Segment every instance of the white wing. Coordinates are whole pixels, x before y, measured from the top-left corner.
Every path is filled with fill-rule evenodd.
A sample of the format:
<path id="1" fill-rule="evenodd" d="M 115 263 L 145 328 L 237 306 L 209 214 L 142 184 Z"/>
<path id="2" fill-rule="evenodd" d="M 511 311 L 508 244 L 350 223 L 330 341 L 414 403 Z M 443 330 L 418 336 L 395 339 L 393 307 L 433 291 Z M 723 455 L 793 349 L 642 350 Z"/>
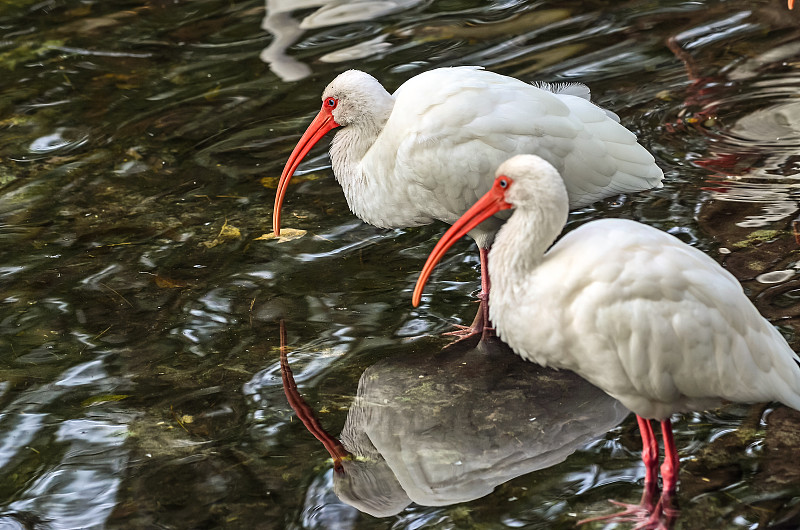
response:
<path id="1" fill-rule="evenodd" d="M 601 109 L 584 98 L 589 95 L 573 86 L 564 92 L 554 93 L 511 78 L 469 66 L 434 70 L 414 77 L 397 90 L 394 110 L 375 145 L 381 147 L 367 154 L 364 161 L 374 161 L 383 152 L 391 153 L 392 161 L 382 160 L 383 168 L 403 172 L 416 185 L 437 199 L 417 203 L 430 208 L 429 216 L 451 223 L 489 189 L 496 166 L 514 154 L 534 153 L 551 162 L 565 179 L 572 208 L 584 206 L 608 196 L 660 186 L 663 174 L 648 151 L 637 143 L 635 135 L 613 120 Z"/>
<path id="2" fill-rule="evenodd" d="M 705 254 L 656 229 L 630 221 L 606 220 L 593 222 L 565 236 L 547 255 L 544 263 L 528 281 L 527 304 L 535 307 L 519 309 L 518 313 L 552 319 L 542 329 L 557 330 L 560 359 L 532 359 L 574 370 L 621 401 L 626 407 L 646 417 L 666 417 L 674 411 L 707 408 L 716 398 L 748 403 L 775 400 L 800 409 L 800 371 L 795 354 L 777 330 L 762 317 L 744 293 L 738 281 Z M 525 339 L 534 352 L 542 340 L 533 329 Z M 531 328 L 531 322 L 512 324 Z"/>

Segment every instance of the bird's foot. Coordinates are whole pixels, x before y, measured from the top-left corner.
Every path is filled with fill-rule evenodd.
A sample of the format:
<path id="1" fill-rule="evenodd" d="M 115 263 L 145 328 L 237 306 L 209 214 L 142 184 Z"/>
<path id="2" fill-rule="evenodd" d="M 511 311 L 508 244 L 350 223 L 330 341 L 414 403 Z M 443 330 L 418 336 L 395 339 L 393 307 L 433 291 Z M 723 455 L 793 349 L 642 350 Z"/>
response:
<path id="1" fill-rule="evenodd" d="M 641 520 L 632 528 L 635 530 L 670 530 L 675 520 L 677 519 L 678 511 L 673 508 L 667 507 L 660 501 L 648 517 Z"/>
<path id="2" fill-rule="evenodd" d="M 474 336 L 480 334 L 480 331 L 474 329 L 470 326 L 466 326 L 455 324 L 454 325 L 457 329 L 453 331 L 443 333 L 444 336 L 450 336 L 455 337 L 460 340 Z"/>
<path id="3" fill-rule="evenodd" d="M 662 526 L 645 527 L 648 528 L 655 528 L 661 530 L 669 530 L 679 515 L 680 511 L 676 505 L 674 499 L 674 490 L 666 489 L 662 494 L 658 502 L 651 515 L 650 519 L 656 519 Z"/>
<path id="4" fill-rule="evenodd" d="M 641 522 L 651 516 L 652 507 L 647 507 L 640 504 L 632 504 L 624 503 L 613 500 L 608 500 L 611 503 L 624 509 L 621 511 L 606 515 L 589 518 L 578 521 L 578 525 L 600 521 L 619 522 Z M 635 528 L 645 528 L 637 525 Z"/>
<path id="5" fill-rule="evenodd" d="M 495 331 L 491 324 L 488 314 L 488 297 L 482 293 L 479 296 L 479 306 L 475 318 L 470 326 L 463 326 L 457 325 L 458 330 L 444 334 L 457 337 L 457 342 L 470 339 L 478 336 L 481 341 L 496 336 Z"/>
<path id="6" fill-rule="evenodd" d="M 634 522 L 633 530 L 669 530 L 677 518 L 679 512 L 672 502 L 671 497 L 662 498 L 654 505 L 650 499 L 645 499 L 639 504 L 629 504 L 611 500 L 612 504 L 624 508 L 621 512 L 585 519 L 578 522 L 579 525 L 587 523 L 600 521 L 617 522 Z"/>
<path id="7" fill-rule="evenodd" d="M 650 518 L 654 512 L 661 504 L 660 498 L 657 503 L 656 500 L 659 496 L 659 492 L 657 482 L 653 481 L 645 482 L 645 487 L 639 503 L 635 504 L 624 503 L 613 500 L 609 500 L 609 502 L 624 509 L 620 512 L 612 513 L 612 514 L 585 519 L 578 522 L 579 525 L 586 523 L 599 521 L 622 522 L 636 522 L 640 524 Z M 636 528 L 647 528 L 649 527 L 636 525 Z"/>
<path id="8" fill-rule="evenodd" d="M 443 333 L 443 335 L 448 336 L 455 337 L 457 342 L 479 338 L 479 340 L 485 340 L 491 337 L 495 337 L 496 336 L 494 328 L 488 327 L 482 327 L 478 328 L 471 326 L 454 325 L 457 329 L 453 331 Z"/>

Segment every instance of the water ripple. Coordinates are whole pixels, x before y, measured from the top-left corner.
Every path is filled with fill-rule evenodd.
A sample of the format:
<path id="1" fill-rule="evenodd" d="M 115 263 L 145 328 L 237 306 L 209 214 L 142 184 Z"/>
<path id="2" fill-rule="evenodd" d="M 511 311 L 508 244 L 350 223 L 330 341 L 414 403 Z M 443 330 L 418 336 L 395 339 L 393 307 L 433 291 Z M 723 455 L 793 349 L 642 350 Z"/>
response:
<path id="1" fill-rule="evenodd" d="M 608 510 L 607 497 L 637 501 L 642 470 L 632 420 L 543 473 L 515 478 L 482 499 L 450 507 L 409 506 L 392 520 L 372 519 L 333 499 L 326 457 L 300 429 L 279 387 L 277 319 L 284 318 L 290 329 L 290 357 L 302 390 L 332 429 L 343 425 L 364 369 L 388 358 L 405 360 L 440 340 L 431 337 L 473 317 L 478 275 L 473 245 L 466 240 L 454 248 L 440 294 L 415 311 L 407 300 L 414 280 L 442 225 L 384 232 L 365 225 L 350 214 L 321 144 L 304 163 L 287 202 L 286 220 L 307 235 L 284 243 L 255 239 L 269 230 L 277 176 L 308 121 L 318 109 L 320 91 L 338 73 L 349 68 L 367 69 L 391 89 L 425 69 L 473 62 L 527 80 L 587 82 L 595 101 L 612 109 L 654 154 L 667 175 L 663 190 L 601 202 L 571 215 L 570 228 L 599 217 L 631 217 L 675 234 L 723 262 L 796 347 L 800 307 L 793 221 L 798 214 L 800 119 L 797 101 L 800 14 L 778 0 L 565 3 L 402 0 L 194 0 L 190 2 L 17 2 L 3 10 L 0 146 L 0 262 L 0 491 L 0 527 L 113 527 L 338 526 L 364 529 L 431 525 L 573 527 L 577 513 Z M 759 408 L 737 407 L 675 419 L 683 464 L 730 458 L 742 476 L 717 478 L 705 463 L 682 476 L 686 529 L 796 521 L 788 455 L 793 454 L 778 407 L 762 422 Z M 222 226 L 233 228 L 229 238 L 218 238 Z"/>

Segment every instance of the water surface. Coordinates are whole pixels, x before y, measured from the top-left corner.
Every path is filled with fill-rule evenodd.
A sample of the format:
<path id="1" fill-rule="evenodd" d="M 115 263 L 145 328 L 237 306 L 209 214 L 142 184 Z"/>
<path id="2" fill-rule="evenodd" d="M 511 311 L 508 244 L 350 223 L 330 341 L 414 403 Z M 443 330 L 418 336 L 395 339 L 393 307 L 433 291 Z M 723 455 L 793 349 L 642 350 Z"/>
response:
<path id="1" fill-rule="evenodd" d="M 307 234 L 286 242 L 256 239 L 269 231 L 276 180 L 295 142 L 319 106 L 320 91 L 337 73 L 356 66 L 375 75 L 391 90 L 416 73 L 440 66 L 476 64 L 527 80 L 580 81 L 651 149 L 666 174 L 665 188 L 633 196 L 615 197 L 571 215 L 571 226 L 601 217 L 628 217 L 659 227 L 706 251 L 741 279 L 749 296 L 797 349 L 800 286 L 792 221 L 797 217 L 800 176 L 799 15 L 777 0 L 687 2 L 403 1 L 388 2 L 196 1 L 71 2 L 14 0 L 0 8 L 0 72 L 0 128 L 0 528 L 572 528 L 579 518 L 611 511 L 606 499 L 637 502 L 643 477 L 635 422 L 629 417 L 606 433 L 595 432 L 552 465 L 491 486 L 484 497 L 431 505 L 422 494 L 387 517 L 370 516 L 338 498 L 329 455 L 293 415 L 280 386 L 278 319 L 287 321 L 289 357 L 300 391 L 327 430 L 337 435 L 344 429 L 366 373 L 442 373 L 441 333 L 472 319 L 478 287 L 477 257 L 468 241 L 459 242 L 435 280 L 436 296 L 412 310 L 409 292 L 442 225 L 387 231 L 364 225 L 350 214 L 322 146 L 313 152 L 290 187 L 283 215 L 285 225 Z M 676 417 L 675 429 L 683 467 L 679 496 L 682 528 L 800 528 L 797 414 L 783 407 L 731 405 L 716 411 Z M 459 391 L 491 401 L 493 389 L 537 379 L 521 368 L 475 388 L 466 376 Z M 437 396 L 459 395 L 442 381 Z M 388 425 L 374 419 L 371 428 L 387 435 Z"/>

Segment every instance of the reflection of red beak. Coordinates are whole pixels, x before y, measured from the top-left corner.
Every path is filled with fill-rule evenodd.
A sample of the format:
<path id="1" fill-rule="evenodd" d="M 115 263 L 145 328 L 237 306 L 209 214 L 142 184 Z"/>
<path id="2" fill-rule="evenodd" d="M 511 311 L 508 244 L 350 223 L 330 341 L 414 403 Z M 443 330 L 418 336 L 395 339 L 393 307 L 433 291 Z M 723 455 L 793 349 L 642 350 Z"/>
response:
<path id="1" fill-rule="evenodd" d="M 505 201 L 505 189 L 497 183 L 502 179 L 508 179 L 502 176 L 496 179 L 492 188 L 458 219 L 442 237 L 430 254 L 417 281 L 412 297 L 412 303 L 415 308 L 419 305 L 423 289 L 433 270 L 446 252 L 454 243 L 483 221 L 501 210 L 510 208 L 513 206 Z M 487 274 L 487 270 L 482 273 Z"/>
<path id="2" fill-rule="evenodd" d="M 289 182 L 297 167 L 311 149 L 326 133 L 335 128 L 341 126 L 334 119 L 330 109 L 323 107 L 311 123 L 292 152 L 285 166 L 279 181 L 274 205 L 273 218 L 273 230 L 276 235 L 280 235 L 280 211 Z"/>
<path id="3" fill-rule="evenodd" d="M 306 428 L 313 435 L 322 443 L 332 458 L 334 465 L 334 469 L 338 474 L 344 471 L 342 460 L 350 457 L 351 455 L 338 440 L 327 433 L 321 425 L 311 409 L 299 394 L 288 360 L 286 341 L 286 332 L 284 320 L 280 320 L 280 361 L 282 380 L 284 392 L 291 407 Z"/>

